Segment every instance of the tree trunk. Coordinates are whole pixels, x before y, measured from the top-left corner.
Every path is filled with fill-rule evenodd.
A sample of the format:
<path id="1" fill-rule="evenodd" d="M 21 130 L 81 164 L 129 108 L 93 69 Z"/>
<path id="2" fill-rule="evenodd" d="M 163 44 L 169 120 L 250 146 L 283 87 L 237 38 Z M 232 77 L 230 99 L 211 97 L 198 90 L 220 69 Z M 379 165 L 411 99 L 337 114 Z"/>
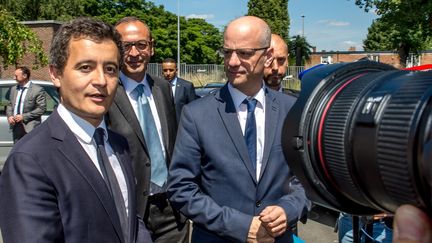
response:
<path id="1" fill-rule="evenodd" d="M 408 58 L 410 49 L 408 45 L 405 43 L 401 43 L 399 46 L 398 52 L 399 58 L 399 62 L 400 68 L 404 68 L 406 67 L 406 63 Z"/>
<path id="2" fill-rule="evenodd" d="M 302 66 L 302 50 L 300 46 L 297 46 L 296 49 L 296 55 L 295 60 L 296 66 Z"/>

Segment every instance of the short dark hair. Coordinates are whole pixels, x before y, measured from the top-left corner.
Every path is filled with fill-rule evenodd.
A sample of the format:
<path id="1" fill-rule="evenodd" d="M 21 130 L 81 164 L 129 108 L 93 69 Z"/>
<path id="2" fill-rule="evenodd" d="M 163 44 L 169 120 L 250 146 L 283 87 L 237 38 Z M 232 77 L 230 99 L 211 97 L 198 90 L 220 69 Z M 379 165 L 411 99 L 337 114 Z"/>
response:
<path id="1" fill-rule="evenodd" d="M 176 64 L 176 60 L 172 58 L 165 58 L 162 63 L 172 63 Z"/>
<path id="2" fill-rule="evenodd" d="M 61 74 L 63 72 L 70 53 L 69 46 L 71 39 L 76 38 L 88 38 L 96 42 L 100 42 L 106 40 L 112 40 L 116 45 L 119 51 L 118 59 L 121 68 L 123 61 L 122 53 L 123 53 L 120 34 L 116 31 L 114 27 L 102 21 L 86 17 L 79 17 L 62 25 L 56 33 L 53 39 L 50 50 L 50 64 L 54 66 Z"/>
<path id="3" fill-rule="evenodd" d="M 25 66 L 21 66 L 16 69 L 19 70 L 17 69 L 21 70 L 22 73 L 25 74 L 27 79 L 31 79 L 30 78 L 31 73 L 29 68 Z"/>

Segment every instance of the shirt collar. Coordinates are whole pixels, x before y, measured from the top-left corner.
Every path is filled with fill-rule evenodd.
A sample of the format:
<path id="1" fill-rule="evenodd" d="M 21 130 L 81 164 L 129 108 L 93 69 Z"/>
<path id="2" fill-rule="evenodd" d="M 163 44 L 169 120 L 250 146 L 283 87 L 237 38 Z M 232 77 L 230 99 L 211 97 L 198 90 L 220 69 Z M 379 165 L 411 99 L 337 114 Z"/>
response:
<path id="1" fill-rule="evenodd" d="M 170 82 L 172 86 L 176 86 L 177 81 L 177 77 L 174 78 L 174 79 L 170 81 Z"/>
<path id="2" fill-rule="evenodd" d="M 143 80 L 142 80 L 139 82 L 136 81 L 128 77 L 122 72 L 120 72 L 120 79 L 127 94 L 130 95 L 131 95 L 131 93 L 139 84 L 143 84 L 144 86 L 149 87 L 149 85 L 147 79 L 147 74 L 145 74 Z"/>
<path id="3" fill-rule="evenodd" d="M 243 101 L 247 98 L 255 98 L 258 102 L 258 104 L 261 104 L 261 107 L 264 107 L 265 103 L 265 99 L 264 82 L 260 89 L 254 96 L 250 97 L 247 96 L 239 90 L 233 86 L 232 85 L 232 84 L 228 82 L 228 89 L 230 93 L 234 103 L 234 105 L 236 108 L 238 110 Z"/>
<path id="4" fill-rule="evenodd" d="M 57 109 L 57 110 L 60 116 L 65 122 L 66 124 L 69 128 L 78 138 L 84 142 L 84 143 L 89 144 L 92 142 L 93 136 L 94 133 L 96 128 L 88 122 L 70 111 L 64 106 L 60 103 Z M 107 141 L 108 139 L 106 126 L 104 120 L 102 120 L 98 127 L 103 128 L 105 132 L 104 140 Z"/>

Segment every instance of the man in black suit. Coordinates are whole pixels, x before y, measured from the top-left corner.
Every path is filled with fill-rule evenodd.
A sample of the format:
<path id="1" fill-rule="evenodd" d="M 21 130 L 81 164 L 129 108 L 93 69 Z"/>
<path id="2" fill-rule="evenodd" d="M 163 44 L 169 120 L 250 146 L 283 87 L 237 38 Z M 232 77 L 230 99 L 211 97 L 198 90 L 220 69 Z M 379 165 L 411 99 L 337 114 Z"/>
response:
<path id="1" fill-rule="evenodd" d="M 125 17 L 118 22 L 115 27 L 121 35 L 124 51 L 123 55 L 124 63 L 120 75 L 120 83 L 115 96 L 114 101 L 107 115 L 107 123 L 110 128 L 126 137 L 130 146 L 134 169 L 137 181 L 137 203 L 139 215 L 141 215 L 155 242 L 186 242 L 188 237 L 188 228 L 185 224 L 185 219 L 173 210 L 167 199 L 166 192 L 167 169 L 171 158 L 176 136 L 177 124 L 172 92 L 169 83 L 159 78 L 146 74 L 146 69 L 151 57 L 154 53 L 153 40 L 149 27 L 140 19 L 133 17 Z"/>
<path id="2" fill-rule="evenodd" d="M 50 52 L 50 75 L 54 84 L 59 90 L 61 103 L 48 119 L 23 138 L 14 147 L 7 160 L 0 177 L 0 225 L 4 243 L 49 242 L 91 242 L 120 243 L 151 242 L 149 234 L 141 235 L 136 212 L 135 182 L 126 139 L 106 128 L 104 121 L 104 116 L 112 102 L 118 83 L 118 75 L 122 60 L 120 36 L 113 27 L 103 22 L 86 18 L 79 18 L 61 26 L 53 40 Z"/>
<path id="3" fill-rule="evenodd" d="M 16 68 L 14 75 L 17 85 L 10 88 L 8 92 L 9 100 L 6 110 L 7 119 L 13 134 L 13 141 L 15 143 L 41 123 L 41 117 L 46 110 L 46 93 L 42 87 L 30 81 L 30 69 L 24 66 Z"/>
<path id="4" fill-rule="evenodd" d="M 165 79 L 171 84 L 174 97 L 174 101 L 175 105 L 177 122 L 179 120 L 183 106 L 187 104 L 196 99 L 195 89 L 193 83 L 185 80 L 181 78 L 177 77 L 177 71 L 178 69 L 176 65 L 176 61 L 171 58 L 166 58 L 162 63 L 162 72 Z"/>

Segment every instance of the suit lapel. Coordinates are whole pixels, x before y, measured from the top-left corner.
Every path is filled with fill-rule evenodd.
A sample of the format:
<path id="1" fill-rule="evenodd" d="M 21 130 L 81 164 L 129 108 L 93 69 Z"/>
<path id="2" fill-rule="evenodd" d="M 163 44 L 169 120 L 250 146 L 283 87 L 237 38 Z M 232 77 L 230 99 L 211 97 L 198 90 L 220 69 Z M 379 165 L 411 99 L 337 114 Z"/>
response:
<path id="1" fill-rule="evenodd" d="M 177 78 L 177 81 L 175 91 L 175 95 L 174 97 L 176 105 L 180 100 L 181 96 L 181 95 L 183 92 L 184 87 L 183 86 L 179 78 Z"/>
<path id="2" fill-rule="evenodd" d="M 77 140 L 75 136 L 66 125 L 55 110 L 51 115 L 49 120 L 47 120 L 53 138 L 61 142 L 57 148 L 58 152 L 64 156 L 66 161 L 72 164 L 81 175 L 85 179 L 96 194 L 109 217 L 116 231 L 119 238 L 123 241 L 122 232 L 115 205 L 107 186 L 99 172 L 93 163 Z"/>
<path id="3" fill-rule="evenodd" d="M 237 151 L 250 174 L 256 184 L 256 173 L 253 167 L 249 157 L 247 147 L 241 129 L 239 121 L 238 122 L 237 112 L 227 86 L 226 84 L 219 92 L 221 102 L 219 104 L 218 111 L 221 117 L 225 127 Z"/>
<path id="4" fill-rule="evenodd" d="M 268 162 L 270 151 L 274 142 L 275 134 L 277 126 L 279 113 L 279 105 L 275 97 L 270 93 L 266 89 L 265 103 L 266 101 L 265 120 L 265 142 L 262 161 L 262 166 L 260 174 L 260 179 L 264 171 Z"/>
<path id="5" fill-rule="evenodd" d="M 114 104 L 112 105 L 116 105 L 123 116 L 131 126 L 138 137 L 140 141 L 144 145 L 145 149 L 147 147 L 145 141 L 144 136 L 142 131 L 138 120 L 127 95 L 125 89 L 124 91 L 124 87 L 120 84 L 117 89 L 117 91 L 114 100 Z"/>
<path id="6" fill-rule="evenodd" d="M 131 159 L 126 155 L 125 147 L 118 143 L 118 141 L 113 137 L 113 133 L 108 130 L 109 136 L 109 142 L 120 164 L 125 177 L 128 193 L 128 203 L 129 213 L 128 217 L 130 226 L 129 229 L 130 240 L 135 238 L 135 215 L 131 210 L 136 208 L 136 197 L 134 196 L 135 188 L 135 178 L 132 170 L 131 163 Z"/>
<path id="7" fill-rule="evenodd" d="M 168 151 L 169 137 L 168 130 L 169 132 L 167 120 L 166 118 L 169 117 L 165 114 L 168 112 L 164 109 L 163 102 L 166 99 L 163 92 L 159 86 L 155 84 L 155 82 L 153 78 L 149 75 L 147 75 L 147 80 L 149 84 L 155 103 L 159 118 L 160 123 L 161 125 L 163 140 L 162 142 L 166 151 Z"/>

